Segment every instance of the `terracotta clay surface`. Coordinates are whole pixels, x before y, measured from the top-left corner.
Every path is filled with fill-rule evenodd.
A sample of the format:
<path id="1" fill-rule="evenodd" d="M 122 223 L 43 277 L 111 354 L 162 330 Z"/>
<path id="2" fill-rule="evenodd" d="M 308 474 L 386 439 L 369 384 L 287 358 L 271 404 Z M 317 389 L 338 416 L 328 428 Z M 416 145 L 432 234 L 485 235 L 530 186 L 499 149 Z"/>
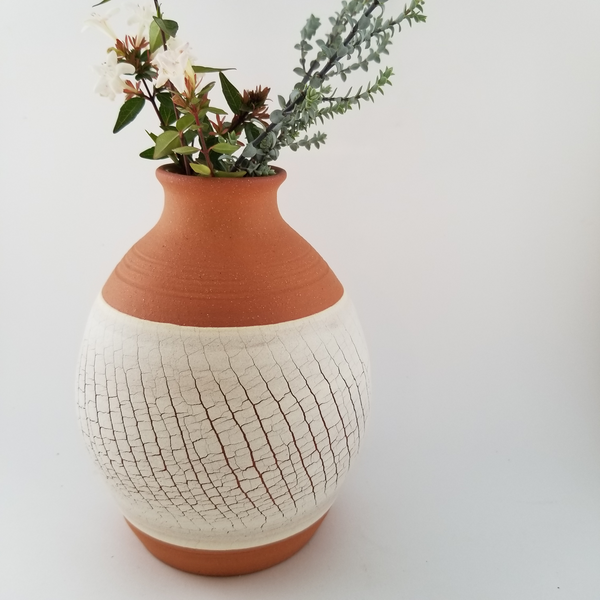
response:
<path id="1" fill-rule="evenodd" d="M 222 327 L 264 325 L 297 319 L 317 313 L 335 304 L 343 296 L 343 287 L 322 257 L 282 219 L 277 206 L 277 190 L 287 175 L 281 169 L 272 177 L 233 179 L 191 177 L 173 173 L 162 167 L 157 170 L 157 176 L 165 191 L 164 211 L 157 225 L 129 250 L 107 281 L 102 294 L 108 304 L 123 313 L 151 321 L 202 327 Z"/>
<path id="2" fill-rule="evenodd" d="M 275 543 L 243 549 L 226 551 L 212 551 L 192 549 L 165 543 L 145 534 L 127 521 L 128 524 L 150 553 L 163 562 L 180 570 L 195 574 L 214 576 L 229 576 L 246 574 L 266 569 L 288 559 L 308 543 L 326 516 L 325 514 L 314 524 L 297 534 Z"/>

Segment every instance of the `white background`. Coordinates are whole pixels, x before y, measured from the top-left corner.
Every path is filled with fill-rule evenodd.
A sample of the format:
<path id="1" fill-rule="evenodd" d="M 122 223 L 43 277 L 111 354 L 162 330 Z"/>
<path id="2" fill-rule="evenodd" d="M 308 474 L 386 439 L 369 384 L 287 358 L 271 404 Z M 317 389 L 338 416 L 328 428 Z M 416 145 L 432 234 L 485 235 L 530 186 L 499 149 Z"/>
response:
<path id="1" fill-rule="evenodd" d="M 119 105 L 94 95 L 95 73 L 108 40 L 96 31 L 79 32 L 90 10 L 85 2 L 2 2 L 0 102 L 0 286 L 1 359 L 0 402 L 0 596 L 3 600 L 136 599 L 196 599 L 593 600 L 600 599 L 600 50 L 599 0 L 453 0 L 427 0 L 428 22 L 396 35 L 389 62 L 397 74 L 378 102 L 328 124 L 329 141 L 320 151 L 282 154 L 279 164 L 290 174 L 280 193 L 282 213 L 329 261 L 357 305 L 370 347 L 374 372 L 374 409 L 361 455 L 329 517 L 307 549 L 277 568 L 243 578 L 207 579 L 174 571 L 151 557 L 127 529 L 82 443 L 74 406 L 74 382 L 79 342 L 90 306 L 120 256 L 158 219 L 162 193 L 153 175 L 155 164 L 136 158 L 148 144 L 143 128 L 155 126 L 150 112 L 116 137 L 110 133 Z M 181 36 L 190 40 L 200 64 L 237 67 L 230 77 L 242 88 L 262 83 L 285 95 L 295 80 L 297 34 L 311 10 L 325 19 L 338 7 L 338 0 L 164 0 L 165 13 L 181 23 Z"/>

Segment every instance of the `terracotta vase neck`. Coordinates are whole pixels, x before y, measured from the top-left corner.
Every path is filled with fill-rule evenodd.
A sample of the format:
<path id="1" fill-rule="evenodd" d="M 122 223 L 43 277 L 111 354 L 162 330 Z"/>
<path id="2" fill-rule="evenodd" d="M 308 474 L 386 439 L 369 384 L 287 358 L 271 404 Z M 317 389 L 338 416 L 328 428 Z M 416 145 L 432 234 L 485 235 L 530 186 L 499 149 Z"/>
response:
<path id="1" fill-rule="evenodd" d="M 203 235 L 226 234 L 247 237 L 257 233 L 263 233 L 279 226 L 284 223 L 277 205 L 277 191 L 286 178 L 286 173 L 278 168 L 275 176 L 256 178 L 214 178 L 184 177 L 161 168 L 157 170 L 157 177 L 164 189 L 165 195 L 164 209 L 157 228 L 187 229 Z"/>
<path id="2" fill-rule="evenodd" d="M 231 327 L 272 324 L 302 318 L 329 308 L 342 297 L 343 288 L 327 264 L 313 248 L 282 219 L 277 206 L 277 190 L 286 177 L 285 171 L 278 169 L 276 175 L 258 178 L 226 179 L 201 178 L 172 173 L 163 167 L 157 170 L 157 176 L 165 191 L 164 210 L 156 226 L 131 248 L 110 276 L 102 292 L 107 304 L 126 314 L 152 321 L 199 327 Z"/>

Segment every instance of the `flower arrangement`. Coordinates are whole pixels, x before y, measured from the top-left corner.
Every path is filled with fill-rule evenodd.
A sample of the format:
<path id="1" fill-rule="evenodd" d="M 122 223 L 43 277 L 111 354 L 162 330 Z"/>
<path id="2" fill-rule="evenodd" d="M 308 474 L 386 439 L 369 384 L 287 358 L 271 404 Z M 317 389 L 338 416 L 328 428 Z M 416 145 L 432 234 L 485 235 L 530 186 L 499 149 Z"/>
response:
<path id="1" fill-rule="evenodd" d="M 148 103 L 159 120 L 161 133 L 149 133 L 153 145 L 139 155 L 152 160 L 170 158 L 180 172 L 189 175 L 225 177 L 261 176 L 274 174 L 270 164 L 277 159 L 282 148 L 319 148 L 327 136 L 319 131 L 310 135 L 306 132 L 315 125 L 360 105 L 362 101 L 372 101 L 390 81 L 393 72 L 391 67 L 383 68 L 374 80 L 339 95 L 333 87 L 336 78 L 345 83 L 349 75 L 358 70 L 367 71 L 372 63 L 379 63 L 403 23 L 424 22 L 423 7 L 425 0 L 412 0 L 395 18 L 383 18 L 388 0 L 343 0 L 340 10 L 328 20 L 332 27 L 324 37 L 317 36 L 322 21 L 312 14 L 301 31 L 300 41 L 295 47 L 300 53 L 299 66 L 293 70 L 300 77 L 289 96 L 277 96 L 279 108 L 269 111 L 267 104 L 271 90 L 262 86 L 240 92 L 224 72 L 231 70 L 196 65 L 189 44 L 178 38 L 178 22 L 165 18 L 159 0 L 153 0 L 153 5 L 137 5 L 127 23 L 138 28 L 135 34 L 118 39 L 108 22 L 119 9 L 112 9 L 103 15 L 95 14 L 85 23 L 103 30 L 113 41 L 104 64 L 97 68 L 100 78 L 95 91 L 111 99 L 124 94 L 125 100 L 119 111 L 113 132 L 118 132 L 131 123 Z M 211 75 L 219 81 L 229 112 L 212 104 L 210 94 L 217 81 L 205 82 L 205 76 Z M 96 6 L 112 1 L 104 0 Z"/>

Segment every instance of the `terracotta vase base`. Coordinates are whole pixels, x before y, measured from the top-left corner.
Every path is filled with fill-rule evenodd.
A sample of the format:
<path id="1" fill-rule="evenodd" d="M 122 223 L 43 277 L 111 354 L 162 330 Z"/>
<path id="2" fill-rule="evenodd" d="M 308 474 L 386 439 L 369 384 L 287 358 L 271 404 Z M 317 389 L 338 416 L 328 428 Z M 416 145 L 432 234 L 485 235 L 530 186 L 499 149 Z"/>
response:
<path id="1" fill-rule="evenodd" d="M 126 520 L 129 526 L 150 553 L 163 562 L 170 566 L 183 571 L 200 575 L 221 577 L 247 574 L 263 570 L 285 561 L 296 553 L 308 543 L 324 520 L 326 514 L 309 527 L 294 535 L 274 543 L 249 548 L 221 551 L 203 550 L 184 547 L 164 542 L 150 536 L 137 528 Z"/>

